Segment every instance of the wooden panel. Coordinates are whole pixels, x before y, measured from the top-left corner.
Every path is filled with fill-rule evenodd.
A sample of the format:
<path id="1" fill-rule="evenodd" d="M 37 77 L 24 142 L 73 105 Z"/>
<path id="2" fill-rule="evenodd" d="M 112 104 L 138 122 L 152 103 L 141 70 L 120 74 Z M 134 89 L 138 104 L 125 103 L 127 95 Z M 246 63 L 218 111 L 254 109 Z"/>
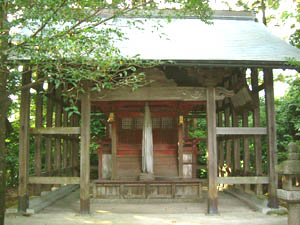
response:
<path id="1" fill-rule="evenodd" d="M 218 177 L 217 179 L 217 183 L 220 184 L 268 184 L 269 182 L 269 178 L 267 177 Z"/>
<path id="2" fill-rule="evenodd" d="M 267 129 L 262 127 L 252 127 L 254 128 L 246 127 L 217 127 L 216 131 L 217 133 L 217 135 L 266 135 L 267 133 Z"/>
<path id="3" fill-rule="evenodd" d="M 35 176 L 33 177 L 29 177 L 29 183 L 32 184 L 66 184 L 79 184 L 80 182 L 80 178 L 78 177 L 43 177 Z"/>
<path id="4" fill-rule="evenodd" d="M 48 127 L 46 128 L 30 128 L 30 134 L 35 135 L 40 135 L 38 134 L 45 135 L 65 135 L 76 134 L 80 134 L 80 127 Z"/>

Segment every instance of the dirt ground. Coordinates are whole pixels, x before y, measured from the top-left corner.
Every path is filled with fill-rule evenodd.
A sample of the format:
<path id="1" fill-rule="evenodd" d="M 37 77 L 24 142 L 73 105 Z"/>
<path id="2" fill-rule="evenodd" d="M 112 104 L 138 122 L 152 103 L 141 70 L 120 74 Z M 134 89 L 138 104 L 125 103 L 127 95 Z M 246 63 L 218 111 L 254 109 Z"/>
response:
<path id="1" fill-rule="evenodd" d="M 222 192 L 219 193 L 219 210 L 220 214 L 212 216 L 206 214 L 206 200 L 199 202 L 178 203 L 174 202 L 165 202 L 161 201 L 157 202 L 142 200 L 134 203 L 129 201 L 92 199 L 91 202 L 91 214 L 83 216 L 79 214 L 79 192 L 77 191 L 48 207 L 39 213 L 28 217 L 16 215 L 7 215 L 5 225 L 19 225 L 23 224 L 34 225 L 64 225 L 109 224 L 140 225 L 149 224 L 158 225 L 162 224 L 199 225 L 250 225 L 283 225 L 287 224 L 287 216 L 271 215 L 265 215 L 259 212 L 256 212 L 235 198 Z"/>

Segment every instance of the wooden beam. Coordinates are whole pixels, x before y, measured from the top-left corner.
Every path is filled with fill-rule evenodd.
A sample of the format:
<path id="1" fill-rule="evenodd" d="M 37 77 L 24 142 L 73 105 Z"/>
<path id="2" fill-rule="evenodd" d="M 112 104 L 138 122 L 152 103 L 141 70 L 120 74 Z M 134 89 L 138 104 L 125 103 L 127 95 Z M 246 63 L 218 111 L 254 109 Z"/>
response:
<path id="1" fill-rule="evenodd" d="M 262 176 L 262 149 L 261 136 L 255 134 L 254 138 L 254 142 L 255 162 L 255 172 L 256 176 Z M 257 104 L 256 103 L 257 107 L 253 110 L 253 127 L 260 127 L 260 105 L 259 101 L 260 101 L 258 93 L 254 93 L 253 96 L 254 100 Z M 252 89 L 254 89 L 259 86 L 258 85 L 258 72 L 257 68 L 252 68 L 251 71 L 251 81 Z M 257 184 L 256 186 L 256 190 L 255 190 L 257 195 L 263 195 L 263 188 L 261 184 Z"/>
<path id="2" fill-rule="evenodd" d="M 80 178 L 78 177 L 47 177 L 35 176 L 31 176 L 33 177 L 29 177 L 29 183 L 32 184 L 62 184 L 60 185 L 69 184 L 79 184 L 80 182 Z"/>
<path id="3" fill-rule="evenodd" d="M 267 135 L 267 128 L 259 127 L 252 127 L 254 128 L 248 127 L 217 127 L 217 135 Z"/>
<path id="4" fill-rule="evenodd" d="M 30 134 L 35 135 L 63 135 L 80 134 L 80 127 L 48 127 L 46 128 L 30 128 Z"/>
<path id="5" fill-rule="evenodd" d="M 111 124 L 111 146 L 112 168 L 112 180 L 116 180 L 117 178 L 117 133 L 116 116 L 115 119 Z"/>
<path id="6" fill-rule="evenodd" d="M 35 87 L 37 92 L 35 102 L 36 107 L 35 120 L 35 126 L 40 129 L 43 125 L 43 93 L 42 95 L 43 87 L 43 83 L 40 84 Z M 34 167 L 34 171 L 36 176 L 40 176 L 41 175 L 42 165 L 42 160 L 41 156 L 42 152 L 42 136 L 38 134 L 35 138 L 34 142 L 35 154 Z M 40 194 L 41 190 L 41 189 L 40 185 L 36 185 L 35 190 L 35 194 Z M 38 75 L 37 74 L 37 79 L 41 79 L 42 77 L 41 71 L 37 71 Z"/>
<path id="7" fill-rule="evenodd" d="M 87 87 L 84 93 L 81 98 L 81 137 L 80 160 L 80 214 L 88 214 L 90 211 L 90 200 L 89 196 L 90 182 L 90 128 L 91 101 L 90 91 Z"/>
<path id="8" fill-rule="evenodd" d="M 179 125 L 178 126 L 178 174 L 180 178 L 183 178 L 183 140 L 184 136 L 183 125 L 181 124 Z"/>
<path id="9" fill-rule="evenodd" d="M 216 107 L 215 88 L 213 87 L 208 87 L 207 90 L 207 106 L 206 104 L 207 110 L 207 138 L 208 160 L 208 214 L 218 214 L 218 200 L 217 177 L 217 150 L 216 127 Z"/>
<path id="10" fill-rule="evenodd" d="M 24 213 L 29 206 L 28 189 L 29 165 L 29 134 L 30 112 L 30 89 L 23 89 L 21 92 L 20 120 L 19 148 L 19 173 L 18 202 L 18 211 Z M 31 72 L 27 66 L 24 69 L 25 73 L 22 73 L 22 85 L 26 85 L 31 83 Z"/>
<path id="11" fill-rule="evenodd" d="M 264 69 L 265 96 L 266 106 L 267 133 L 268 133 L 267 137 L 267 141 L 268 147 L 267 146 L 268 158 L 268 165 L 269 185 L 268 206 L 272 208 L 278 208 L 277 190 L 278 186 L 278 177 L 275 171 L 275 167 L 277 164 L 277 146 L 276 129 L 275 110 L 274 93 L 273 74 L 272 69 Z"/>
<path id="12" fill-rule="evenodd" d="M 268 184 L 269 182 L 269 177 L 260 177 L 256 176 L 254 177 L 250 176 L 252 177 L 218 177 L 217 179 L 217 183 L 220 184 Z"/>
<path id="13" fill-rule="evenodd" d="M 206 101 L 206 88 L 200 87 L 163 87 L 165 88 L 157 87 L 143 87 L 138 89 L 134 91 L 130 88 L 120 88 L 116 90 L 103 90 L 99 95 L 99 92 L 93 92 L 92 97 L 92 101 Z M 215 93 L 216 91 L 216 100 L 221 100 L 225 97 L 229 97 L 234 95 L 234 92 L 221 87 L 217 87 Z"/>
<path id="14" fill-rule="evenodd" d="M 51 137 L 46 137 L 45 143 L 46 153 L 45 157 L 46 169 L 47 172 L 51 172 L 52 170 L 52 141 Z M 54 110 L 52 98 L 51 97 L 47 97 L 47 101 L 46 116 L 46 124 L 47 128 L 49 128 L 53 126 L 53 110 Z M 52 82 L 48 83 L 48 89 L 49 95 L 53 95 L 53 91 L 54 85 Z"/>

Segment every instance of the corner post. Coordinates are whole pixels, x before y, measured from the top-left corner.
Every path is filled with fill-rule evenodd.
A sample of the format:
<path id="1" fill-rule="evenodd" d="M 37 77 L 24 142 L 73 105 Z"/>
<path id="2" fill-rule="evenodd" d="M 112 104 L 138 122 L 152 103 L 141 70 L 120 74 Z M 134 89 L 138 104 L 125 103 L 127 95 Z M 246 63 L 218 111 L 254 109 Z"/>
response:
<path id="1" fill-rule="evenodd" d="M 81 135 L 80 158 L 80 213 L 83 214 L 88 214 L 90 211 L 89 187 L 90 185 L 90 129 L 90 123 L 91 103 L 90 92 L 89 88 L 86 88 L 84 93 L 81 98 Z"/>
<path id="2" fill-rule="evenodd" d="M 268 165 L 269 185 L 269 189 L 268 206 L 271 208 L 278 208 L 277 190 L 278 182 L 278 178 L 275 172 L 275 167 L 277 164 L 277 144 L 276 131 L 275 108 L 274 95 L 273 76 L 272 69 L 268 68 L 264 70 L 265 95 L 266 110 L 267 130 L 267 141 Z"/>
<path id="3" fill-rule="evenodd" d="M 20 124 L 19 147 L 19 184 L 18 193 L 19 197 L 18 204 L 18 211 L 25 213 L 29 205 L 28 190 L 29 165 L 29 131 L 30 109 L 30 89 L 23 89 L 21 92 L 21 97 L 20 120 Z M 22 86 L 31 83 L 31 72 L 29 67 L 25 65 L 24 71 L 22 75 Z"/>
<path id="4" fill-rule="evenodd" d="M 217 149 L 216 126 L 216 103 L 215 88 L 211 86 L 207 86 L 207 100 L 206 104 L 207 110 L 207 138 L 208 160 L 208 214 L 218 214 L 218 200 L 217 177 Z"/>

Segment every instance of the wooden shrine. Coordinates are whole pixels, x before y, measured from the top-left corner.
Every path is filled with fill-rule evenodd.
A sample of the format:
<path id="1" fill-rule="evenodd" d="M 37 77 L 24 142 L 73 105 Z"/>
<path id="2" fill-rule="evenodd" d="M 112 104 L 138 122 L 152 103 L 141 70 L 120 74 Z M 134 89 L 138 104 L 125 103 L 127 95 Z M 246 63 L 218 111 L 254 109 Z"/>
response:
<path id="1" fill-rule="evenodd" d="M 35 102 L 36 106 L 36 119 L 34 127 L 30 128 L 30 89 L 23 89 L 21 96 L 19 171 L 19 211 L 25 211 L 28 206 L 28 186 L 33 185 L 38 194 L 40 185 L 51 185 L 80 184 L 80 213 L 89 213 L 90 197 L 111 198 L 201 198 L 204 182 L 208 187 L 208 198 L 207 213 L 218 214 L 218 185 L 225 184 L 232 185 L 243 184 L 244 191 L 252 190 L 259 195 L 263 194 L 263 185 L 268 186 L 269 207 L 276 208 L 278 204 L 276 192 L 278 181 L 275 171 L 277 156 L 274 97 L 273 68 L 294 68 L 286 64 L 286 57 L 300 55 L 298 50 L 275 38 L 267 32 L 265 28 L 256 23 L 249 12 L 218 12 L 213 25 L 203 25 L 194 18 L 180 19 L 174 21 L 175 25 L 180 22 L 194 23 L 202 29 L 190 29 L 186 26 L 180 27 L 187 33 L 185 38 L 176 39 L 178 45 L 171 47 L 164 41 L 146 44 L 160 47 L 147 55 L 148 48 L 139 48 L 142 52 L 141 57 L 147 59 L 162 59 L 162 64 L 154 68 L 140 69 L 146 74 L 149 84 L 134 91 L 126 87 L 114 90 L 104 90 L 98 93 L 92 91 L 93 84 L 85 85 L 86 92 L 79 97 L 81 116 L 73 115 L 69 118 L 64 108 L 68 107 L 63 100 L 61 87 L 54 89 L 51 82 L 45 91 L 41 83 L 34 87 L 37 91 Z M 149 108 L 151 121 L 147 124 L 151 129 L 153 173 L 146 175 L 143 170 L 144 133 L 146 104 Z M 91 140 L 90 133 L 91 112 L 102 112 L 105 118 L 106 137 Z M 205 138 L 189 138 L 189 118 L 199 118 L 204 115 L 206 119 L 206 130 L 207 134 Z M 202 142 L 206 143 L 208 179 L 201 180 L 197 177 L 199 145 Z M 34 174 L 29 174 L 28 165 L 28 157 L 30 136 L 34 136 L 35 152 L 35 167 Z M 265 103 L 267 123 L 266 127 L 261 127 L 260 119 L 259 92 L 265 91 Z M 213 32 L 194 33 L 202 30 L 223 32 L 225 37 L 222 43 L 201 42 L 201 37 L 205 42 Z M 91 167 L 90 162 L 91 158 L 98 160 L 97 170 L 98 178 L 90 180 Z M 267 139 L 268 162 L 262 162 L 262 137 Z M 31 74 L 36 71 L 25 68 L 22 84 L 27 85 L 32 81 Z M 255 162 L 251 166 L 250 157 L 250 142 L 254 143 Z M 100 145 L 95 154 L 90 154 L 90 144 L 92 140 Z M 136 39 L 131 44 L 129 37 L 126 50 L 140 47 Z M 278 52 L 273 52 L 259 41 L 267 41 Z M 245 31 L 240 31 L 241 27 L 250 30 L 245 37 Z M 224 31 L 224 23 L 233 31 Z M 43 106 L 46 110 L 46 118 L 42 118 Z M 263 164 L 267 164 L 267 172 L 263 173 Z M 46 105 L 42 100 L 45 93 L 47 98 Z M 256 38 L 260 33 L 265 39 Z M 251 174 L 250 167 L 254 168 L 255 172 Z M 231 38 L 227 35 L 238 35 Z M 197 44 L 193 38 L 197 36 Z M 249 118 L 254 121 L 250 125 Z M 185 40 L 181 45 L 179 40 Z M 228 172 L 225 177 L 224 170 Z"/>

